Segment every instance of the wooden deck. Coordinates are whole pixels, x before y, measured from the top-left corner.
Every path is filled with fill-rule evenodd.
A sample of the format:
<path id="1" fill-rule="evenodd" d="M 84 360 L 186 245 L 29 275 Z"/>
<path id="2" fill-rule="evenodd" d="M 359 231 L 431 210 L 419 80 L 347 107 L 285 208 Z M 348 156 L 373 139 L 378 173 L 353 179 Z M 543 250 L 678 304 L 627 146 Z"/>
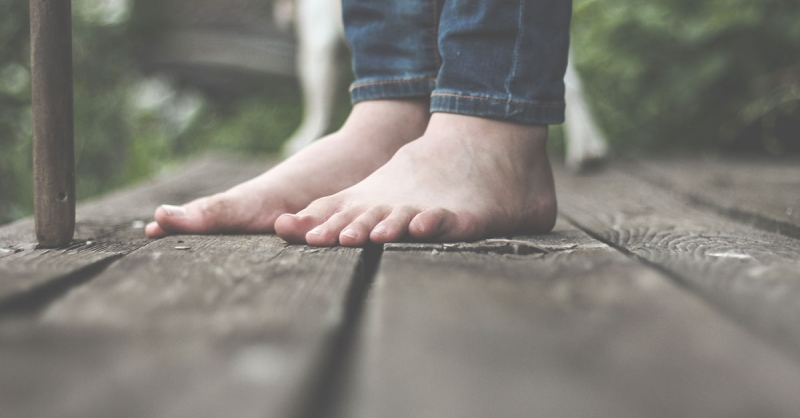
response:
<path id="1" fill-rule="evenodd" d="M 800 417 L 800 161 L 772 162 L 689 159 L 615 163 L 591 176 L 573 176 L 557 170 L 561 217 L 554 233 L 454 244 L 400 244 L 368 249 L 322 248 L 288 245 L 274 236 L 177 236 L 155 241 L 145 240 L 142 229 L 157 204 L 180 202 L 221 189 L 265 170 L 265 164 L 209 156 L 187 166 L 177 174 L 78 206 L 77 242 L 66 250 L 35 249 L 32 221 L 25 220 L 0 228 L 0 409 L 2 417 L 459 417 Z"/>

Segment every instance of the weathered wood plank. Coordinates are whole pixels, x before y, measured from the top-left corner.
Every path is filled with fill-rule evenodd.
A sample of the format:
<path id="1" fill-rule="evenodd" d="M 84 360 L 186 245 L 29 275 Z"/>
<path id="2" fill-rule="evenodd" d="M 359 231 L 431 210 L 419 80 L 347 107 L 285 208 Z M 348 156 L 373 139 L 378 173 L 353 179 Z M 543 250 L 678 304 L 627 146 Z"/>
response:
<path id="1" fill-rule="evenodd" d="M 668 160 L 651 160 L 623 166 L 626 172 L 640 176 L 651 182 L 676 191 L 689 197 L 691 201 L 715 208 L 721 213 L 764 229 L 800 238 L 800 160 L 745 160 L 681 158 Z"/>
<path id="2" fill-rule="evenodd" d="M 317 334 L 319 326 L 328 326 L 320 318 L 330 315 L 336 318 L 344 307 L 340 302 L 349 287 L 362 250 L 342 248 L 315 248 L 289 245 L 275 235 L 255 236 L 177 236 L 164 238 L 132 253 L 114 263 L 87 284 L 74 290 L 48 308 L 40 319 L 47 324 L 94 326 L 123 330 L 156 329 L 168 332 L 185 332 L 193 329 L 219 335 L 261 333 L 265 329 L 278 328 L 294 332 L 306 331 Z"/>
<path id="3" fill-rule="evenodd" d="M 96 277 L 55 302 L 41 315 L 40 323 L 65 335 L 63 339 L 53 338 L 43 347 L 26 348 L 33 343 L 19 338 L 0 339 L 0 366 L 9 363 L 35 364 L 42 361 L 43 367 L 5 369 L 0 378 L 0 387 L 10 387 L 22 379 L 30 382 L 27 391 L 49 399 L 46 406 L 29 398 L 10 400 L 19 416 L 52 416 L 103 417 L 116 410 L 113 416 L 294 417 L 304 411 L 321 382 L 346 323 L 351 299 L 364 283 L 361 249 L 345 248 L 319 249 L 289 245 L 274 236 L 186 236 L 161 239 L 116 261 Z M 86 351 L 99 358 L 89 371 L 71 365 L 93 363 L 82 352 Z M 80 343 L 80 332 L 94 332 L 100 339 Z M 82 391 L 75 389 L 76 381 L 89 386 Z"/>
<path id="4" fill-rule="evenodd" d="M 27 304 L 35 307 L 36 303 L 27 300 L 20 304 L 14 301 L 15 297 L 44 289 L 53 284 L 57 285 L 74 273 L 97 267 L 113 260 L 147 244 L 143 230 L 145 221 L 151 219 L 153 211 L 157 205 L 166 201 L 178 203 L 226 188 L 263 171 L 266 164 L 247 162 L 235 159 L 216 156 L 209 156 L 198 160 L 157 182 L 139 185 L 82 205 L 78 209 L 78 219 L 73 246 L 64 249 L 50 250 L 37 248 L 32 219 L 25 219 L 4 227 L 0 228 L 0 311 L 8 309 L 8 304 L 25 309 Z"/>
<path id="5" fill-rule="evenodd" d="M 34 330 L 27 328 L 22 332 L 3 332 L 0 336 L 0 404 L 4 416 L 17 417 L 99 418 L 104 417 L 142 418 L 173 417 L 232 417 L 295 416 L 294 412 L 281 410 L 285 408 L 294 409 L 305 402 L 298 390 L 295 400 L 287 399 L 286 387 L 297 383 L 296 374 L 306 372 L 305 368 L 312 357 L 318 354 L 315 347 L 270 333 L 270 338 L 256 339 L 210 340 L 189 335 L 161 338 L 138 334 L 125 335 L 83 330 L 44 327 Z"/>
<path id="6" fill-rule="evenodd" d="M 758 333 L 800 354 L 800 276 L 800 240 L 762 231 L 723 217 L 711 210 L 704 210 L 686 202 L 680 196 L 611 168 L 594 176 L 574 177 L 559 170 L 557 177 L 561 212 L 593 235 L 664 269 L 719 308 Z"/>
<path id="7" fill-rule="evenodd" d="M 69 289 L 37 306 L 41 313 L 17 324 L 6 317 L 0 324 L 0 410 L 13 416 L 62 417 L 135 417 L 302 416 L 321 387 L 346 327 L 353 299 L 364 284 L 362 249 L 317 249 L 288 245 L 274 236 L 187 236 L 148 241 L 142 237 L 142 225 L 159 203 L 177 203 L 218 191 L 261 172 L 266 166 L 210 156 L 169 179 L 118 193 L 79 207 L 79 236 L 91 241 L 59 254 L 37 250 L 23 239 L 31 232 L 24 221 L 0 230 L 10 252 L 0 262 L 19 270 L 2 282 L 12 302 L 28 301 L 9 285 L 11 278 L 29 284 L 25 271 L 45 272 L 39 280 L 47 283 L 72 271 L 80 272 L 83 264 L 96 265 L 106 254 L 119 254 L 106 269 L 93 273 L 92 280 Z M 24 394 L 17 389 L 22 381 Z"/>
<path id="8" fill-rule="evenodd" d="M 742 416 L 789 417 L 800 415 L 800 399 L 796 396 L 800 381 L 800 368 L 793 359 L 754 337 L 658 272 L 561 223 L 553 234 L 512 240 L 503 248 L 502 241 L 472 245 L 389 245 L 385 250 L 375 283 L 368 298 L 351 364 L 353 371 L 340 417 L 590 417 L 719 417 Z M 527 255 L 516 255 L 515 249 L 524 248 Z"/>

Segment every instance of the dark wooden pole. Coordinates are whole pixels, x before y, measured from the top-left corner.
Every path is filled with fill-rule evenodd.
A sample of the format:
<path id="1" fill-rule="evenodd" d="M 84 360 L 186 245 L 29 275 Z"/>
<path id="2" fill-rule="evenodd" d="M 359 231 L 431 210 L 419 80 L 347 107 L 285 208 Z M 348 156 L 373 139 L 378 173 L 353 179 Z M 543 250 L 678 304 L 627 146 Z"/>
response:
<path id="1" fill-rule="evenodd" d="M 73 237 L 75 224 L 75 176 L 73 110 L 71 0 L 30 0 L 32 72 L 33 146 L 35 230 L 38 242 L 43 247 L 61 247 L 69 245 Z"/>

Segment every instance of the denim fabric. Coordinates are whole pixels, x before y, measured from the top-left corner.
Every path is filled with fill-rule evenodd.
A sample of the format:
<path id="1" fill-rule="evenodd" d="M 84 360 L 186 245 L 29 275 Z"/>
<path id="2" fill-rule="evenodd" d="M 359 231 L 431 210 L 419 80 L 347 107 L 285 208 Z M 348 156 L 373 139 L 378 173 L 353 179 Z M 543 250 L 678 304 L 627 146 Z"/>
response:
<path id="1" fill-rule="evenodd" d="M 351 97 L 353 101 L 422 96 L 429 96 L 435 85 L 441 62 L 438 52 L 436 30 L 439 18 L 441 0 L 344 0 L 342 6 L 346 37 L 353 53 L 353 68 L 356 79 L 351 88 Z"/>
<path id="2" fill-rule="evenodd" d="M 431 100 L 431 111 L 463 114 L 533 124 L 554 124 L 564 122 L 564 87 L 563 78 L 567 61 L 572 0 L 343 0 L 343 13 L 346 37 L 353 51 L 353 66 L 356 78 L 351 88 L 352 101 L 428 96 Z"/>

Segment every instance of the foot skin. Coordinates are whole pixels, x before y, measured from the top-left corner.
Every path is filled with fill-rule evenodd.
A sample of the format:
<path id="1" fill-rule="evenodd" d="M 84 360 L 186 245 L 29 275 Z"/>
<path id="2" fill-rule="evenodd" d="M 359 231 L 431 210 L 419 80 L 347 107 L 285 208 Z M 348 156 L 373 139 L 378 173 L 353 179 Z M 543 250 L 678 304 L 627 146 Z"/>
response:
<path id="1" fill-rule="evenodd" d="M 236 186 L 225 192 L 195 200 L 182 206 L 163 205 L 155 210 L 155 221 L 146 226 L 146 235 L 150 238 L 158 238 L 173 234 L 256 233 L 273 233 L 274 222 L 281 214 L 294 213 L 305 207 L 315 199 L 333 194 L 357 183 L 388 161 L 399 148 L 423 134 L 430 116 L 427 100 L 365 101 L 355 105 L 348 119 L 339 131 L 317 141 L 262 175 Z"/>
<path id="2" fill-rule="evenodd" d="M 277 219 L 275 229 L 278 235 L 290 242 L 324 246 L 361 246 L 369 242 L 388 243 L 407 239 L 438 242 L 467 241 L 508 234 L 548 232 L 554 226 L 556 215 L 556 201 L 552 173 L 545 150 L 547 126 L 523 125 L 462 115 L 435 113 L 422 137 L 401 148 L 389 162 L 358 184 L 333 195 L 319 199 L 295 215 L 285 214 Z"/>

